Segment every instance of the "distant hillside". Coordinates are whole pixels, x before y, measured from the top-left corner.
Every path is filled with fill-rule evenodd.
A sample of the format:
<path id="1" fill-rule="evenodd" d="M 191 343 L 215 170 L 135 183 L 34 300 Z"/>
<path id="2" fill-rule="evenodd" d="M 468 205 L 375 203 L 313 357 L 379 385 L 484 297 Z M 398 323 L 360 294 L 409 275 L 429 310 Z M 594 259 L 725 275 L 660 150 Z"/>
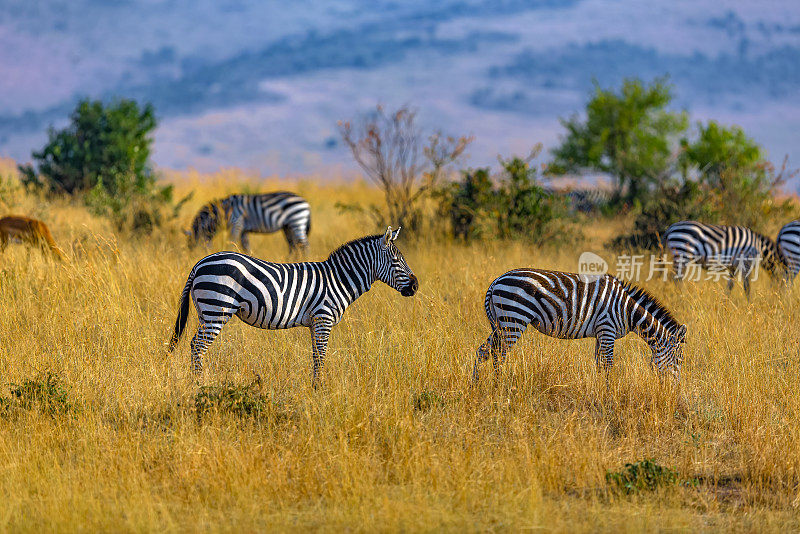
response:
<path id="1" fill-rule="evenodd" d="M 697 1 L 649 3 L 626 0 L 513 0 L 369 1 L 266 3 L 253 0 L 147 1 L 141 2 L 89 0 L 38 2 L 9 0 L 0 13 L 0 154 L 23 160 L 43 142 L 46 126 L 62 122 L 78 97 L 128 96 L 154 103 L 162 121 L 156 139 L 156 161 L 163 166 L 209 169 L 231 165 L 250 167 L 265 173 L 288 173 L 353 168 L 338 140 L 335 121 L 356 116 L 379 101 L 392 105 L 413 103 L 429 126 L 477 136 L 468 164 L 490 164 L 498 153 L 524 152 L 537 141 L 552 145 L 560 131 L 558 119 L 580 110 L 593 81 L 612 86 L 628 75 L 649 78 L 669 73 L 676 87 L 679 104 L 695 116 L 740 124 L 779 160 L 786 153 L 800 166 L 800 95 L 800 5 L 792 1 L 750 3 Z"/>

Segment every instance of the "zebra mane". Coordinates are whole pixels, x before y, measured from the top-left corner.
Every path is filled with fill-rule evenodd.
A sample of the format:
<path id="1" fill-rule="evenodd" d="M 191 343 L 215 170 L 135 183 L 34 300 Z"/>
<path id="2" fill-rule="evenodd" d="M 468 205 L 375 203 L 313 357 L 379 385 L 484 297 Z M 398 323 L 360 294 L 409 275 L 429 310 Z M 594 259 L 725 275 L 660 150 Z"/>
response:
<path id="1" fill-rule="evenodd" d="M 678 328 L 681 325 L 668 309 L 654 296 L 649 292 L 643 288 L 635 285 L 629 281 L 625 280 L 620 280 L 622 286 L 628 293 L 631 298 L 635 300 L 649 312 L 671 332 Z"/>
<path id="2" fill-rule="evenodd" d="M 356 245 L 364 243 L 368 241 L 375 240 L 383 237 L 383 234 L 377 234 L 375 235 L 371 235 L 351 240 L 341 245 L 329 254 L 328 259 L 332 258 L 345 250 L 351 248 Z"/>

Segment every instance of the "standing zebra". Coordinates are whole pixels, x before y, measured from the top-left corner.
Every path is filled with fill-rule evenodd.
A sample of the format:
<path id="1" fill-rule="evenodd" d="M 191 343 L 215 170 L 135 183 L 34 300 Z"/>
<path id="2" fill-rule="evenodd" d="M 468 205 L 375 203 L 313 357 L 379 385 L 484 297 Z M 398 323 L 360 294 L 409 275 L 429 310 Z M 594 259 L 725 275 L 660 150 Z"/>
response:
<path id="1" fill-rule="evenodd" d="M 735 275 L 742 273 L 745 294 L 749 299 L 750 287 L 750 278 L 758 264 L 774 278 L 785 279 L 787 273 L 785 258 L 775 243 L 771 239 L 742 226 L 723 226 L 706 224 L 694 221 L 682 221 L 671 225 L 667 230 L 663 240 L 673 257 L 675 277 L 678 281 L 683 279 L 687 263 L 694 262 L 708 268 L 713 265 L 726 268 L 728 273 L 727 291 L 732 291 Z"/>
<path id="2" fill-rule="evenodd" d="M 477 350 L 473 379 L 478 381 L 478 365 L 492 356 L 495 373 L 499 372 L 499 365 L 530 323 L 540 332 L 549 336 L 565 339 L 596 337 L 595 359 L 598 369 L 608 369 L 613 365 L 614 341 L 634 331 L 647 342 L 653 352 L 651 362 L 661 373 L 668 368 L 679 378 L 687 327 L 679 323 L 665 307 L 646 291 L 609 275 L 585 275 L 528 268 L 511 270 L 495 279 L 489 287 L 485 297 L 485 311 L 492 328 L 492 334 Z"/>
<path id="3" fill-rule="evenodd" d="M 251 326 L 268 329 L 284 329 L 303 325 L 311 330 L 313 358 L 313 383 L 315 387 L 321 375 L 330 331 L 340 320 L 347 307 L 369 289 L 376 280 L 380 280 L 407 297 L 414 295 L 418 288 L 418 280 L 395 245 L 400 229 L 393 231 L 390 226 L 384 235 L 369 236 L 346 243 L 334 251 L 325 261 L 281 264 L 267 262 L 238 253 L 220 252 L 201 259 L 191 271 L 182 293 L 179 313 L 169 347 L 169 352 L 174 350 L 186 325 L 191 296 L 199 317 L 199 327 L 191 342 L 191 358 L 194 372 L 202 372 L 202 357 L 228 320 L 235 315 Z"/>
<path id="4" fill-rule="evenodd" d="M 184 231 L 189 238 L 190 247 L 195 245 L 202 239 L 208 244 L 221 226 L 228 228 L 231 241 L 239 241 L 245 251 L 249 250 L 248 233 L 271 233 L 283 229 L 291 252 L 298 246 L 304 250 L 308 247 L 307 235 L 310 229 L 310 207 L 307 201 L 294 193 L 286 192 L 275 192 L 266 194 L 250 195 L 232 195 L 223 199 L 210 202 L 201 208 L 193 220 L 191 231 Z"/>
<path id="5" fill-rule="evenodd" d="M 800 269 L 800 220 L 795 220 L 782 227 L 778 235 L 777 241 L 777 245 L 784 257 L 788 268 L 788 272 L 787 281 L 792 281 Z"/>

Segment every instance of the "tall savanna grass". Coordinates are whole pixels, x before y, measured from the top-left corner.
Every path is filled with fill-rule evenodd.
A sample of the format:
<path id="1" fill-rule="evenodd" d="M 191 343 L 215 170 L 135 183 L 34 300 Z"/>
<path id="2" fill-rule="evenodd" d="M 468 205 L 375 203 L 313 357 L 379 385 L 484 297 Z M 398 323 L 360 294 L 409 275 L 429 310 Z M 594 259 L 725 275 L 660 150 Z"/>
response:
<path id="1" fill-rule="evenodd" d="M 171 355 L 164 353 L 187 274 L 207 250 L 188 250 L 182 231 L 200 204 L 232 192 L 289 189 L 306 196 L 313 208 L 310 260 L 324 259 L 338 244 L 377 230 L 356 216 L 339 214 L 335 202 L 381 202 L 380 193 L 361 183 L 325 183 L 314 179 L 258 181 L 234 170 L 211 176 L 171 175 L 179 196 L 195 191 L 178 220 L 145 237 L 116 236 L 107 222 L 89 215 L 79 204 L 35 198 L 20 192 L 5 199 L 4 211 L 43 218 L 70 261 L 62 265 L 17 244 L 0 256 L 0 364 L 4 399 L 14 385 L 50 372 L 60 379 L 71 406 L 62 411 L 12 407 L 0 413 L 0 528 L 7 530 L 196 531 L 328 528 L 370 531 L 553 529 L 566 531 L 690 529 L 781 530 L 800 528 L 800 289 L 784 295 L 763 276 L 747 303 L 740 289 L 726 296 L 723 283 L 643 282 L 690 328 L 681 383 L 661 380 L 649 369 L 647 345 L 633 335 L 617 343 L 616 365 L 607 379 L 593 367 L 593 340 L 562 341 L 529 331 L 512 351 L 496 382 L 487 364 L 477 387 L 470 384 L 474 352 L 490 333 L 482 304 L 487 285 L 498 275 L 520 265 L 575 271 L 579 250 L 534 249 L 521 242 L 476 242 L 468 245 L 407 233 L 397 242 L 422 284 L 416 297 L 404 298 L 379 282 L 348 310 L 331 337 L 324 388 L 312 390 L 309 330 L 263 331 L 231 320 L 209 352 L 199 381 L 190 373 L 188 341 L 197 322 L 194 310 L 180 347 Z M 678 481 L 651 492 L 625 494 L 606 482 L 606 472 L 649 458 L 678 472 Z M 258 397 L 257 412 L 197 408 L 198 393 L 223 385 Z M 277 261 L 290 260 L 282 233 L 251 239 L 254 256 Z M 626 220 L 588 229 L 585 249 L 597 251 Z M 235 248 L 220 237 L 214 247 Z"/>

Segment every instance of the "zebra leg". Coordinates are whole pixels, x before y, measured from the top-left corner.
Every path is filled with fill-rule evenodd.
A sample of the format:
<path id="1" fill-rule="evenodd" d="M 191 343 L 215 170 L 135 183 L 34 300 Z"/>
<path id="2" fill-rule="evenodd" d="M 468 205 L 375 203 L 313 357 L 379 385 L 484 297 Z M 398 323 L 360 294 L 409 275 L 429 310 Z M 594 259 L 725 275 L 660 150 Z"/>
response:
<path id="1" fill-rule="evenodd" d="M 479 379 L 479 365 L 488 360 L 494 351 L 493 347 L 497 344 L 496 339 L 499 333 L 499 330 L 493 327 L 493 331 L 484 343 L 476 350 L 476 357 L 473 370 L 473 382 L 477 383 Z"/>
<path id="2" fill-rule="evenodd" d="M 750 300 L 750 273 L 748 272 L 743 272 L 743 282 L 744 292 L 748 301 Z"/>
<path id="3" fill-rule="evenodd" d="M 207 322 L 201 322 L 196 333 L 192 339 L 190 345 L 192 370 L 197 376 L 201 373 L 203 368 L 202 363 L 202 358 L 205 354 L 213 341 L 232 315 L 221 315 L 217 321 Z"/>
<path id="4" fill-rule="evenodd" d="M 678 281 L 682 281 L 684 276 L 685 267 L 687 262 L 685 258 L 681 255 L 675 255 L 673 259 L 673 264 L 674 276 L 673 280 Z"/>
<path id="5" fill-rule="evenodd" d="M 249 244 L 249 240 L 248 233 L 246 232 L 242 232 L 240 237 L 240 241 L 242 248 L 245 252 L 249 252 L 250 249 Z"/>
<path id="6" fill-rule="evenodd" d="M 499 376 L 500 364 L 505 362 L 508 351 L 510 350 L 522 335 L 524 329 L 517 326 L 511 328 L 498 328 L 496 331 L 497 334 L 491 348 L 493 368 L 496 378 Z"/>
<path id="7" fill-rule="evenodd" d="M 244 246 L 242 239 L 242 235 L 244 232 L 244 223 L 242 217 L 239 217 L 230 219 L 230 235 L 229 233 L 230 241 L 235 244 L 238 241 Z"/>
<path id="8" fill-rule="evenodd" d="M 283 230 L 289 249 L 289 254 L 293 253 L 296 247 L 296 244 L 294 230 L 288 226 L 284 226 Z"/>
<path id="9" fill-rule="evenodd" d="M 313 361 L 312 382 L 312 386 L 317 389 L 321 381 L 324 364 L 324 360 L 330 333 L 333 325 L 330 319 L 326 317 L 314 317 L 311 322 L 310 330 L 312 338 L 312 355 Z"/>
<path id="10" fill-rule="evenodd" d="M 600 332 L 597 336 L 596 340 L 595 357 L 598 371 L 607 371 L 611 369 L 613 365 L 613 358 L 615 337 L 608 333 Z"/>

